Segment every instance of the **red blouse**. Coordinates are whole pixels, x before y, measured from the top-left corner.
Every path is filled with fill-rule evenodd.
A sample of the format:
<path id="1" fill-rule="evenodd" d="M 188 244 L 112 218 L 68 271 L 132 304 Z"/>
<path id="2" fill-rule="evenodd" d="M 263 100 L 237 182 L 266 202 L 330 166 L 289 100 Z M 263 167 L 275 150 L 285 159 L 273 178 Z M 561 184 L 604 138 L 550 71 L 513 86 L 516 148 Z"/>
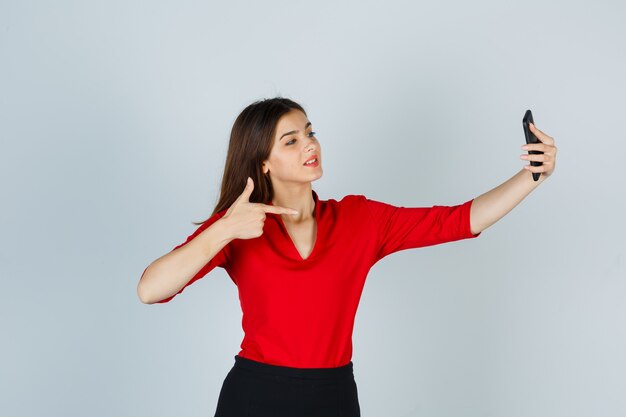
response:
<path id="1" fill-rule="evenodd" d="M 312 252 L 306 259 L 302 258 L 292 241 L 279 214 L 267 213 L 262 236 L 251 239 L 235 239 L 225 246 L 176 294 L 157 303 L 168 302 L 192 283 L 203 277 L 217 266 L 224 268 L 237 286 L 243 315 L 242 324 L 244 335 L 239 356 L 269 364 L 302 368 L 338 367 L 348 363 L 352 356 L 352 335 L 355 316 L 366 278 L 371 267 L 382 258 L 394 252 L 475 237 L 470 230 L 470 209 L 473 199 L 457 206 L 399 207 L 369 199 L 362 195 L 348 195 L 340 200 L 319 200 L 317 193 L 313 190 L 317 236 Z M 210 218 L 173 251 L 187 243 L 226 213 L 226 208 Z"/>

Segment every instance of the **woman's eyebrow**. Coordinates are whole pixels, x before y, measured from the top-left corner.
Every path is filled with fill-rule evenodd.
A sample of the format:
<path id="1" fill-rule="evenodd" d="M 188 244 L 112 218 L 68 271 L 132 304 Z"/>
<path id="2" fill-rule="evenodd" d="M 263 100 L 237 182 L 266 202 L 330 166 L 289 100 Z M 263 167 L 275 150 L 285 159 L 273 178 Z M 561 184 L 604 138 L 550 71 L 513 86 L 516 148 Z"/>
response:
<path id="1" fill-rule="evenodd" d="M 285 133 L 280 137 L 279 141 L 282 140 L 283 137 L 289 135 L 300 132 L 298 131 L 300 130 L 296 130 L 292 131 Z M 312 124 L 310 121 L 305 125 L 304 129 L 306 130 L 307 127 Z"/>

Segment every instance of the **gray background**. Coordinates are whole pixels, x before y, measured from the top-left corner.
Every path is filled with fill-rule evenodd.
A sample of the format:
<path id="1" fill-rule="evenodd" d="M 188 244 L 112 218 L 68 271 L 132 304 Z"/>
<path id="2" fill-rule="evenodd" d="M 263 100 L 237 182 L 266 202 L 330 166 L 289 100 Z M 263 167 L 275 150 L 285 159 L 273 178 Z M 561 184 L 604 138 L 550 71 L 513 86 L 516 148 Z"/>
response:
<path id="1" fill-rule="evenodd" d="M 220 387 L 243 337 L 237 291 L 223 269 L 217 269 L 166 305 L 142 305 L 134 290 L 146 265 L 184 240 L 215 205 L 231 126 L 239 112 L 252 101 L 281 94 L 304 105 L 324 152 L 323 177 L 312 184 L 322 200 L 356 193 L 401 206 L 457 205 L 498 185 L 522 169 L 522 115 L 531 108 L 538 128 L 555 138 L 559 153 L 555 174 L 479 238 L 395 253 L 376 264 L 369 274 L 356 318 L 353 361 L 363 416 L 622 416 L 626 414 L 626 313 L 624 119 L 626 107 L 626 6 L 620 1 L 501 2 L 317 1 L 213 2 L 100 1 L 12 2 L 0 1 L 0 171 L 2 198 L 0 222 L 1 328 L 0 414 L 8 416 L 213 416 Z"/>

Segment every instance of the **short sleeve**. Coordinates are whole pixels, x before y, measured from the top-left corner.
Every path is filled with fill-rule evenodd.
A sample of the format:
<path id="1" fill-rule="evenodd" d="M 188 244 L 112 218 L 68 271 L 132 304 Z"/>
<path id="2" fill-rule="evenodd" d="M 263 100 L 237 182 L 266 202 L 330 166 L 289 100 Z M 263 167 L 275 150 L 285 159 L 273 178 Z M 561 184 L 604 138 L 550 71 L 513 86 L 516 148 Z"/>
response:
<path id="1" fill-rule="evenodd" d="M 453 206 L 411 207 L 396 206 L 362 196 L 362 200 L 370 214 L 372 220 L 373 234 L 377 242 L 378 251 L 375 262 L 392 253 L 407 249 L 434 245 L 458 240 L 478 237 L 482 233 L 472 234 L 470 226 L 470 210 L 473 199 L 459 205 Z"/>
<path id="2" fill-rule="evenodd" d="M 227 244 L 203 267 L 175 294 L 162 300 L 155 302 L 158 303 L 167 303 L 177 295 L 183 292 L 183 290 L 194 282 L 202 278 L 210 272 L 216 267 L 227 268 L 229 261 L 229 245 Z M 212 216 L 195 230 L 192 234 L 188 236 L 186 240 L 173 248 L 170 252 L 171 252 L 187 244 L 205 230 L 218 220 L 225 214 L 225 210 L 216 213 Z"/>

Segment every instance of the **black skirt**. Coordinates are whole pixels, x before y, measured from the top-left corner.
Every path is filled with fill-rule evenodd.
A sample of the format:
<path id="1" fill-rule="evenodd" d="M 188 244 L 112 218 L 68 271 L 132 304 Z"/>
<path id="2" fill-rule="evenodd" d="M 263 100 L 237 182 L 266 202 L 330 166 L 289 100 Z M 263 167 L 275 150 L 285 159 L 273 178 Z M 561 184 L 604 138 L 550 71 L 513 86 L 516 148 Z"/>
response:
<path id="1" fill-rule="evenodd" d="M 295 368 L 266 364 L 236 355 L 234 365 L 225 378 L 219 396 L 215 417 L 361 417 L 356 383 L 354 378 L 352 361 L 342 367 L 328 368 Z"/>

